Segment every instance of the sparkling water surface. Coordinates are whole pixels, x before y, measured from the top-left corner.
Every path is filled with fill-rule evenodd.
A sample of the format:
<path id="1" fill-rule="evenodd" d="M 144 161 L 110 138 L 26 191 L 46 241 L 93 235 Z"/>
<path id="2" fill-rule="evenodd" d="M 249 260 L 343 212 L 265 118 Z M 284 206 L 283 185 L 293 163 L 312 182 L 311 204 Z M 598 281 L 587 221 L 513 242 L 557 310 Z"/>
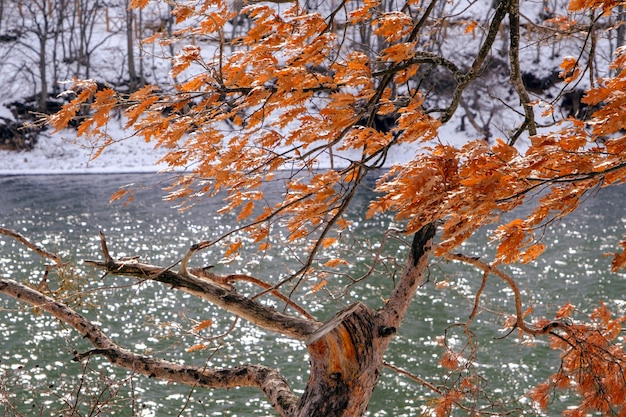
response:
<path id="1" fill-rule="evenodd" d="M 226 367 L 244 363 L 260 363 L 280 369 L 294 390 L 301 392 L 309 376 L 306 349 L 302 343 L 260 330 L 193 297 L 152 282 L 137 283 L 126 277 L 103 277 L 101 272 L 84 265 L 82 260 L 101 258 L 98 231 L 105 232 L 113 256 L 139 256 L 142 261 L 167 266 L 177 261 L 193 243 L 223 234 L 232 227 L 234 217 L 215 215 L 223 201 L 205 201 L 183 212 L 162 200 L 163 194 L 156 185 L 165 179 L 158 175 L 125 175 L 20 176 L 0 178 L 0 225 L 17 231 L 78 265 L 66 282 L 81 293 L 81 297 L 65 300 L 81 313 L 100 325 L 117 343 L 132 350 L 181 363 Z M 164 383 L 117 369 L 96 356 L 86 363 L 72 362 L 73 351 L 87 352 L 91 345 L 51 317 L 0 294 L 0 410 L 11 413 L 10 404 L 17 404 L 17 412 L 35 415 L 61 412 L 79 403 L 84 411 L 97 402 L 101 415 L 176 416 L 267 416 L 275 414 L 262 395 L 254 389 L 206 390 Z M 624 313 L 625 275 L 610 272 L 610 258 L 601 255 L 613 251 L 626 232 L 626 187 L 620 186 L 594 193 L 571 217 L 549 225 L 543 240 L 548 249 L 536 263 L 508 268 L 518 281 L 526 307 L 533 306 L 534 317 L 551 316 L 567 301 L 590 312 L 602 298 L 615 313 Z M 464 335 L 451 325 L 467 319 L 482 275 L 471 268 L 433 258 L 430 268 L 430 282 L 420 290 L 385 359 L 435 384 L 444 383 L 447 374 L 438 364 L 442 350 L 436 340 L 448 327 L 448 344 L 461 347 L 465 342 Z M 557 353 L 547 349 L 545 340 L 537 339 L 532 346 L 519 343 L 515 333 L 503 338 L 501 312 L 513 312 L 512 291 L 492 277 L 482 299 L 484 307 L 472 326 L 481 343 L 476 364 L 487 377 L 486 388 L 506 401 L 517 397 L 555 371 L 559 364 Z M 304 304 L 321 320 L 357 299 L 378 308 L 392 284 L 392 278 L 383 271 L 393 269 L 394 261 L 390 259 L 362 284 L 345 287 L 341 277 L 330 277 L 327 289 L 304 297 Z M 428 390 L 404 376 L 385 369 L 370 404 L 370 416 L 415 416 L 430 398 Z M 367 270 L 368 250 L 376 250 L 386 230 L 397 226 L 391 218 L 383 216 L 362 220 L 372 192 L 361 191 L 351 214 L 354 223 L 352 239 L 357 243 L 349 273 L 357 276 Z M 47 262 L 14 241 L 0 235 L 0 276 L 38 285 Z M 281 246 L 254 261 L 215 266 L 217 270 L 247 272 L 274 282 L 297 266 L 297 249 Z M 130 204 L 109 203 L 109 197 L 118 187 L 132 183 L 143 188 Z M 460 248 L 466 255 L 485 256 L 494 250 L 485 237 L 477 236 Z M 401 266 L 408 250 L 401 241 L 387 239 L 384 252 Z M 203 265 L 215 263 L 220 254 L 208 249 L 193 261 Z M 191 329 L 202 320 L 212 320 L 212 326 L 195 335 Z M 211 348 L 190 352 L 188 348 L 204 341 Z M 209 339 L 235 326 L 227 337 L 217 342 Z M 326 291 L 346 297 L 330 300 Z"/>

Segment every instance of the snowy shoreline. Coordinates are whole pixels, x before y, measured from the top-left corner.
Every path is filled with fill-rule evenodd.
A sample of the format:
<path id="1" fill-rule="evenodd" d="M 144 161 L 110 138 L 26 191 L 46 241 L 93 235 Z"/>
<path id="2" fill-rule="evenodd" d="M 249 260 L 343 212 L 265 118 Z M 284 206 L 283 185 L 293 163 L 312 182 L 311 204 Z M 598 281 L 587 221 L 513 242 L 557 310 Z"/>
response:
<path id="1" fill-rule="evenodd" d="M 51 135 L 45 134 L 40 136 L 38 142 L 31 151 L 0 151 L 0 176 L 45 175 L 111 174 L 134 173 L 156 173 L 167 168 L 166 164 L 158 164 L 158 160 L 163 156 L 164 150 L 154 150 L 153 144 L 138 140 L 123 140 L 110 145 L 98 158 L 92 159 L 93 149 L 78 144 L 67 137 L 72 135 L 59 133 Z"/>
<path id="2" fill-rule="evenodd" d="M 116 141 L 107 147 L 97 158 L 93 159 L 94 149 L 84 143 L 84 139 L 76 139 L 76 131 L 68 129 L 56 133 L 42 132 L 33 150 L 25 151 L 16 151 L 0 150 L 0 176 L 45 175 L 128 174 L 147 174 L 172 171 L 166 164 L 157 162 L 166 154 L 167 149 L 154 149 L 154 143 L 148 143 L 137 137 L 129 137 L 119 122 L 109 124 L 108 132 Z M 388 168 L 392 165 L 405 163 L 413 159 L 419 148 L 429 144 L 412 143 L 398 145 L 390 149 L 383 168 Z M 474 138 L 455 130 L 455 123 L 448 123 L 439 129 L 439 141 L 448 143 L 455 146 L 461 146 Z M 317 168 L 326 169 L 332 165 L 330 161 L 319 160 Z"/>

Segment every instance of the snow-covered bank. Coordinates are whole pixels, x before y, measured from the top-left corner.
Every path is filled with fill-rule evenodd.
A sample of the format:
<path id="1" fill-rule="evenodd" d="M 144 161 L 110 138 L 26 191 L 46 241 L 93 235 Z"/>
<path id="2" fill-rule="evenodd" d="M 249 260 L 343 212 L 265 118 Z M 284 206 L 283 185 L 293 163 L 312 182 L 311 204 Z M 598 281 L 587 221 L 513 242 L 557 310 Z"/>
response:
<path id="1" fill-rule="evenodd" d="M 21 152 L 0 150 L 0 175 L 43 175 L 66 174 L 99 174 L 122 173 L 155 173 L 168 168 L 165 164 L 158 164 L 159 159 L 165 154 L 165 149 L 154 149 L 153 143 L 147 143 L 139 138 L 132 138 L 121 139 L 110 145 L 96 159 L 92 158 L 95 150 L 90 147 L 80 144 L 80 139 L 76 140 L 74 131 L 67 130 L 56 134 L 43 133 L 32 151 L 19 151 Z M 415 155 L 419 144 L 401 144 L 390 149 L 384 166 L 388 167 L 393 164 L 409 162 Z M 461 145 L 472 138 L 455 131 L 454 125 L 444 125 L 440 131 L 440 140 L 456 145 Z M 121 127 L 112 127 L 110 133 L 117 138 L 124 137 Z M 319 160 L 318 168 L 327 168 L 331 166 L 330 161 Z M 338 158 L 334 161 L 335 167 L 342 160 Z"/>
<path id="2" fill-rule="evenodd" d="M 94 174 L 117 173 L 152 173 L 164 169 L 166 165 L 156 164 L 164 153 L 164 150 L 155 150 L 152 144 L 137 140 L 128 139 L 119 141 L 109 146 L 98 158 L 92 159 L 94 150 L 88 147 L 79 145 L 66 135 L 60 134 L 42 134 L 32 151 L 0 151 L 0 175 L 40 175 L 63 174 Z"/>

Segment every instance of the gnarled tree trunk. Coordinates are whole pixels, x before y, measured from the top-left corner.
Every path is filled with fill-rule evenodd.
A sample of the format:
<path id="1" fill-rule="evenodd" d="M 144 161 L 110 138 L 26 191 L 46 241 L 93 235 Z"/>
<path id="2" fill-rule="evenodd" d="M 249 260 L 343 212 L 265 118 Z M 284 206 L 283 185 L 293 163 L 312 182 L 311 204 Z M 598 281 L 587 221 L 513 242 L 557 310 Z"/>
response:
<path id="1" fill-rule="evenodd" d="M 113 342 L 101 329 L 65 304 L 12 280 L 0 278 L 0 292 L 22 301 L 39 307 L 75 329 L 94 345 L 94 350 L 76 354 L 75 360 L 82 360 L 94 355 L 103 356 L 113 364 L 147 376 L 184 384 L 209 388 L 256 387 L 262 390 L 279 415 L 285 417 L 358 417 L 364 415 L 381 371 L 385 351 L 402 320 L 417 288 L 422 284 L 436 226 L 428 224 L 415 234 L 406 268 L 385 305 L 376 311 L 359 302 L 341 311 L 324 324 L 307 317 L 295 317 L 260 304 L 225 285 L 229 277 L 212 275 L 213 279 L 201 278 L 189 273 L 186 267 L 188 256 L 181 263 L 181 271 L 177 272 L 131 260 L 112 260 L 102 235 L 102 244 L 105 261 L 87 261 L 111 274 L 136 276 L 161 282 L 204 299 L 263 328 L 306 342 L 311 364 L 309 380 L 304 393 L 299 399 L 290 389 L 286 381 L 276 370 L 259 365 L 245 364 L 229 369 L 208 369 L 204 367 L 187 366 L 135 353 Z M 0 233 L 17 239 L 41 255 L 50 258 L 61 268 L 60 258 L 33 245 L 17 233 L 0 228 Z"/>
<path id="2" fill-rule="evenodd" d="M 299 401 L 295 416 L 355 417 L 364 415 L 381 371 L 384 355 L 397 328 L 400 324 L 417 289 L 423 282 L 423 278 L 435 231 L 435 224 L 428 224 L 415 234 L 410 255 L 404 272 L 386 305 L 376 312 L 362 303 L 357 303 L 340 312 L 318 329 L 306 342 L 311 362 L 310 378 L 305 390 Z"/>

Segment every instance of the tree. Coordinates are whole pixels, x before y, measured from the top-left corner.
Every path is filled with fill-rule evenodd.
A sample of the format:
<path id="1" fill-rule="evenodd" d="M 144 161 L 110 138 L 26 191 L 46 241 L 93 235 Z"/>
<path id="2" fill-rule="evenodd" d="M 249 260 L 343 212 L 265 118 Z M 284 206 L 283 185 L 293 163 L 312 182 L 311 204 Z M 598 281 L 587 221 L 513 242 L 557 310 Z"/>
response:
<path id="1" fill-rule="evenodd" d="M 48 65 L 51 53 L 50 48 L 50 40 L 54 40 L 55 45 L 63 24 L 63 19 L 60 5 L 54 5 L 43 0 L 18 1 L 19 18 L 21 19 L 21 29 L 34 36 L 37 42 L 33 44 L 29 42 L 20 42 L 24 49 L 36 55 L 31 59 L 37 65 L 38 71 L 32 71 L 28 67 L 24 69 L 30 71 L 33 77 L 34 81 L 39 81 L 38 104 L 39 111 L 45 112 L 47 108 L 49 82 Z M 52 52 L 54 67 L 57 67 L 56 53 Z"/>
<path id="2" fill-rule="evenodd" d="M 129 89 L 132 91 L 136 90 L 142 82 L 138 76 L 136 70 L 134 57 L 135 47 L 134 31 L 135 21 L 134 11 L 132 7 L 129 7 L 131 1 L 126 1 L 126 19 L 125 21 L 126 25 L 127 57 L 128 73 L 130 78 L 129 83 Z"/>
<path id="3" fill-rule="evenodd" d="M 177 4 L 173 10 L 178 28 L 174 35 L 217 40 L 208 46 L 186 45 L 173 59 L 172 76 L 179 81 L 170 92 L 150 85 L 126 95 L 85 80 L 74 83 L 75 98 L 48 121 L 58 130 L 66 126 L 86 101 L 93 100 L 90 117 L 81 122 L 77 133 L 96 139 L 100 151 L 113 141 L 105 129 L 113 109 L 123 107 L 128 131 L 169 151 L 163 159 L 172 169 L 187 168 L 170 187 L 170 197 L 191 205 L 198 198 L 226 198 L 222 213 L 236 213 L 240 226 L 219 239 L 195 243 L 174 268 L 114 259 L 101 235 L 103 259 L 89 263 L 107 272 L 158 281 L 203 299 L 262 328 L 305 342 L 310 356 L 310 377 L 303 395 L 296 395 L 276 370 L 248 363 L 229 369 L 200 369 L 140 355 L 117 345 L 97 327 L 63 303 L 9 279 L 0 279 L 0 292 L 43 309 L 77 330 L 94 344 L 93 350 L 75 354 L 78 361 L 99 354 L 114 364 L 151 377 L 208 388 L 255 386 L 263 391 L 279 416 L 363 416 L 384 362 L 384 354 L 402 320 L 417 288 L 424 283 L 430 255 L 475 266 L 484 278 L 467 321 L 460 324 L 469 340 L 461 351 L 446 343 L 441 363 L 455 375 L 448 386 L 433 385 L 416 375 L 412 377 L 432 390 L 436 400 L 430 404 L 432 415 L 488 415 L 492 413 L 473 360 L 479 342 L 472 337 L 472 327 L 488 277 L 493 275 L 510 287 L 515 307 L 503 325 L 524 338 L 545 338 L 561 356 L 561 366 L 550 378 L 527 395 L 540 408 L 545 408 L 556 389 L 579 393 L 579 405 L 562 413 L 572 417 L 596 411 L 604 415 L 626 415 L 625 354 L 620 336 L 622 317 L 614 317 L 602 303 L 587 318 L 567 303 L 552 317 L 535 317 L 525 308 L 518 282 L 504 270 L 507 264 L 531 262 L 542 254 L 541 230 L 550 222 L 568 215 L 594 189 L 623 183 L 626 176 L 626 139 L 623 133 L 626 50 L 618 47 L 611 62 L 598 53 L 612 28 L 604 24 L 618 6 L 617 2 L 572 0 L 566 10 L 542 9 L 541 22 L 530 21 L 517 0 L 501 0 L 490 8 L 479 2 L 463 3 L 433 0 L 422 2 L 341 2 L 326 10 L 310 10 L 297 3 L 255 3 L 240 10 L 253 22 L 247 33 L 226 45 L 224 35 L 236 13 L 223 1 Z M 301 307 L 296 297 L 304 289 L 317 292 L 327 281 L 329 268 L 346 275 L 346 257 L 322 258 L 323 249 L 344 246 L 352 226 L 345 216 L 366 176 L 384 165 L 390 150 L 409 145 L 417 149 L 411 160 L 394 166 L 376 182 L 379 198 L 369 204 L 368 216 L 392 211 L 403 225 L 402 235 L 413 235 L 404 269 L 389 281 L 389 296 L 376 310 L 357 302 L 322 323 Z M 224 275 L 188 266 L 196 252 L 221 245 L 226 261 L 250 246 L 261 252 L 271 245 L 296 245 L 307 249 L 300 268 L 274 282 L 236 273 Z M 484 121 L 503 136 L 494 141 L 487 135 L 456 148 L 437 137 L 443 128 L 464 118 Z M 494 259 L 480 259 L 459 252 L 461 243 L 490 223 L 498 225 L 492 237 L 498 244 Z M 579 103 L 594 113 L 583 120 L 558 113 L 558 102 L 567 92 L 585 84 L 587 92 Z M 524 70 L 525 61 L 549 56 L 561 63 L 557 74 L 538 74 L 536 86 Z M 527 216 L 500 224 L 500 217 L 525 203 L 533 207 Z M 238 281 L 254 282 L 262 293 L 246 297 L 234 289 Z M 613 253 L 614 272 L 626 266 L 626 240 Z M 261 295 L 272 295 L 284 303 L 285 310 L 271 309 L 256 300 Z M 11 231 L 2 231 L 50 257 L 60 269 L 63 262 Z M 262 183 L 281 185 L 280 199 L 263 194 Z M 169 44 L 159 33 L 146 41 Z M 358 286 L 372 277 L 349 277 Z M 130 6 L 145 7 L 147 0 L 133 0 Z M 320 158 L 328 159 L 330 168 L 319 167 Z M 459 40 L 472 47 L 459 52 Z M 113 198 L 125 197 L 124 189 Z M 375 252 L 369 262 L 378 263 Z"/>

